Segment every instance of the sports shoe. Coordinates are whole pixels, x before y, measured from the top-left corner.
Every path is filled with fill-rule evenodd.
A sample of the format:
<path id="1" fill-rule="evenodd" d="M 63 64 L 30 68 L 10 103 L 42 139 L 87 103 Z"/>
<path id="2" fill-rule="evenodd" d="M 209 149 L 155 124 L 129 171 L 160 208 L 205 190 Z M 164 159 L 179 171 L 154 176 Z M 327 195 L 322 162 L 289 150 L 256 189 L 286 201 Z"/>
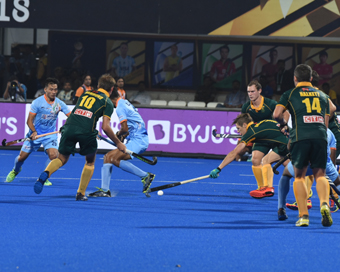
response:
<path id="1" fill-rule="evenodd" d="M 322 216 L 322 218 L 321 222 L 324 227 L 330 227 L 332 225 L 333 221 L 331 215 L 330 208 L 328 206 L 326 202 L 323 202 L 320 209 L 320 212 Z"/>
<path id="2" fill-rule="evenodd" d="M 330 199 L 330 211 L 333 213 L 339 210 L 339 208 L 338 207 L 332 199 Z M 339 199 L 336 200 L 339 202 Z"/>
<path id="3" fill-rule="evenodd" d="M 286 207 L 292 210 L 298 210 L 298 207 L 297 202 L 295 202 L 291 204 L 287 203 L 286 202 Z M 307 208 L 310 209 L 312 208 L 312 203 L 310 199 L 308 199 L 307 202 Z"/>
<path id="4" fill-rule="evenodd" d="M 48 171 L 44 171 L 44 173 L 43 171 L 36 182 L 35 181 L 34 187 L 34 191 L 36 194 L 40 194 L 43 189 L 44 184 L 47 179 L 49 175 L 49 172 Z"/>
<path id="5" fill-rule="evenodd" d="M 14 169 L 10 171 L 11 172 L 7 175 L 6 180 L 5 182 L 9 182 L 8 183 L 13 181 L 17 175 L 21 172 L 22 168 L 20 168 L 19 172 L 15 172 Z"/>
<path id="6" fill-rule="evenodd" d="M 309 199 L 313 196 L 313 192 L 311 188 L 309 194 L 308 199 Z"/>
<path id="7" fill-rule="evenodd" d="M 79 192 L 77 192 L 76 199 L 76 201 L 87 201 L 88 199 L 86 196 Z"/>
<path id="8" fill-rule="evenodd" d="M 288 217 L 284 208 L 280 208 L 278 211 L 278 220 L 282 221 L 288 219 Z"/>
<path id="9" fill-rule="evenodd" d="M 309 226 L 309 215 L 303 215 L 303 216 L 299 218 L 299 219 L 296 223 L 295 225 L 299 227 L 305 227 Z"/>
<path id="10" fill-rule="evenodd" d="M 260 199 L 266 197 L 270 197 L 274 196 L 274 188 L 272 187 L 262 187 L 262 188 L 251 191 L 249 194 L 254 198 Z"/>
<path id="11" fill-rule="evenodd" d="M 50 186 L 53 184 L 47 179 L 44 184 L 46 186 Z"/>
<path id="12" fill-rule="evenodd" d="M 111 193 L 109 189 L 106 193 L 103 189 L 96 187 L 98 190 L 92 193 L 88 194 L 89 197 L 111 197 Z"/>
<path id="13" fill-rule="evenodd" d="M 149 173 L 148 174 L 146 177 L 142 178 L 143 188 L 143 193 L 147 194 L 148 192 L 149 194 L 149 191 L 151 184 L 155 177 L 155 174 Z"/>

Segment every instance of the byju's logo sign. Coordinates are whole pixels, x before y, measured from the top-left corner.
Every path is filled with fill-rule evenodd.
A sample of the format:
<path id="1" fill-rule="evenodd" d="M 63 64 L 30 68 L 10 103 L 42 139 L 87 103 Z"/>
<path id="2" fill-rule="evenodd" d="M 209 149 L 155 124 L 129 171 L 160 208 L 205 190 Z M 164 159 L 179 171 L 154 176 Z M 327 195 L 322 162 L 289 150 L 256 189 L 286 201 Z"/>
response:
<path id="1" fill-rule="evenodd" d="M 170 143 L 170 121 L 156 120 L 149 120 L 148 122 L 147 131 L 148 129 L 149 143 L 152 144 L 162 144 L 166 145 Z"/>

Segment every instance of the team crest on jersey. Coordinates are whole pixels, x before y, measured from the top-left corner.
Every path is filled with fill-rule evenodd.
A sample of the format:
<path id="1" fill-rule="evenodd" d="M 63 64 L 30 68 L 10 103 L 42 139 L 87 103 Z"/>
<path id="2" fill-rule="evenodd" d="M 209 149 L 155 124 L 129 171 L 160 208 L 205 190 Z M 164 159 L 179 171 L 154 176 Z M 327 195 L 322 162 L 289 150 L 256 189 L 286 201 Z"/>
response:
<path id="1" fill-rule="evenodd" d="M 60 107 L 59 103 L 54 103 L 52 106 L 51 114 L 52 113 L 57 114 L 61 109 L 61 105 Z"/>

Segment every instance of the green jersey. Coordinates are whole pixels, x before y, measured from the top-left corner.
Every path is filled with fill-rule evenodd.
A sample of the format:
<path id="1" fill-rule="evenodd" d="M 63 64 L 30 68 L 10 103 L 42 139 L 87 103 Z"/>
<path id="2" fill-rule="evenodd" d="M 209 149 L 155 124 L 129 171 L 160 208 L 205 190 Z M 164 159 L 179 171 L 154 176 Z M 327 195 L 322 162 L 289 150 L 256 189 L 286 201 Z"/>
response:
<path id="1" fill-rule="evenodd" d="M 280 127 L 279 123 L 273 120 L 264 120 L 256 124 L 252 122 L 248 124 L 247 132 L 242 136 L 241 141 L 247 144 L 251 142 L 258 143 L 264 142 L 267 143 L 269 142 L 272 143 L 288 145 L 288 138 L 280 131 Z"/>
<path id="2" fill-rule="evenodd" d="M 259 122 L 263 120 L 273 119 L 272 115 L 274 111 L 277 104 L 277 102 L 273 100 L 268 98 L 262 97 L 261 102 L 261 104 L 257 107 L 254 106 L 251 101 L 246 102 L 242 107 L 241 113 L 249 113 L 255 123 Z"/>
<path id="3" fill-rule="evenodd" d="M 93 132 L 95 130 L 98 119 L 103 116 L 111 117 L 114 107 L 112 102 L 109 98 L 109 94 L 104 89 L 100 89 L 97 91 L 88 91 L 83 94 L 78 100 L 77 104 L 74 108 L 71 114 L 68 118 L 66 122 L 67 125 L 78 126 L 84 130 Z"/>
<path id="4" fill-rule="evenodd" d="M 325 94 L 321 91 L 313 87 L 311 83 L 307 82 L 300 82 L 294 89 L 286 91 L 281 97 L 278 106 L 282 106 L 290 112 L 292 121 L 293 128 L 290 131 L 290 136 L 292 143 L 302 140 L 311 139 L 322 139 L 327 141 L 327 130 L 324 121 L 325 114 L 329 115 L 329 101 Z"/>

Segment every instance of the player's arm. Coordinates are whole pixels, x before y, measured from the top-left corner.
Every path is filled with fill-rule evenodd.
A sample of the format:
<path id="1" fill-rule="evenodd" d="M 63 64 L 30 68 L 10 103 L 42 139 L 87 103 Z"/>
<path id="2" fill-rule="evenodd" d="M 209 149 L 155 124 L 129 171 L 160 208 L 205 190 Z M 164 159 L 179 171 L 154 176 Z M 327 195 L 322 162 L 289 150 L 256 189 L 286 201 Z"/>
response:
<path id="1" fill-rule="evenodd" d="M 335 167 L 336 165 L 336 148 L 331 148 L 330 151 L 331 149 L 330 157 Z"/>
<path id="2" fill-rule="evenodd" d="M 121 124 L 121 128 L 117 133 L 116 135 L 121 142 L 123 142 L 125 138 L 129 135 L 129 132 L 127 122 L 126 120 L 125 120 L 120 123 Z"/>
<path id="3" fill-rule="evenodd" d="M 288 133 L 288 128 L 286 120 L 284 118 L 284 113 L 286 110 L 283 105 L 278 104 L 275 108 L 273 115 L 273 118 L 280 124 L 280 128 L 281 132 L 285 134 L 286 136 Z"/>
<path id="4" fill-rule="evenodd" d="M 163 71 L 166 72 L 172 71 L 172 70 L 169 66 L 168 58 L 165 58 L 163 66 Z"/>
<path id="5" fill-rule="evenodd" d="M 126 148 L 124 144 L 120 141 L 114 133 L 110 125 L 110 118 L 106 116 L 103 116 L 103 121 L 102 128 L 105 133 L 116 145 L 119 150 L 125 153 Z"/>
<path id="6" fill-rule="evenodd" d="M 227 154 L 227 155 L 221 163 L 217 168 L 211 171 L 210 176 L 212 178 L 217 178 L 222 169 L 233 161 L 234 161 L 237 155 L 242 153 L 242 151 L 245 147 L 247 145 L 243 142 L 240 142 L 235 148 L 234 150 Z"/>
<path id="7" fill-rule="evenodd" d="M 26 122 L 29 128 L 32 132 L 32 133 L 30 137 L 30 138 L 35 139 L 35 138 L 37 135 L 36 129 L 35 128 L 34 123 L 33 123 L 36 116 L 36 114 L 29 112 L 28 119 L 27 117 L 27 122 Z"/>

